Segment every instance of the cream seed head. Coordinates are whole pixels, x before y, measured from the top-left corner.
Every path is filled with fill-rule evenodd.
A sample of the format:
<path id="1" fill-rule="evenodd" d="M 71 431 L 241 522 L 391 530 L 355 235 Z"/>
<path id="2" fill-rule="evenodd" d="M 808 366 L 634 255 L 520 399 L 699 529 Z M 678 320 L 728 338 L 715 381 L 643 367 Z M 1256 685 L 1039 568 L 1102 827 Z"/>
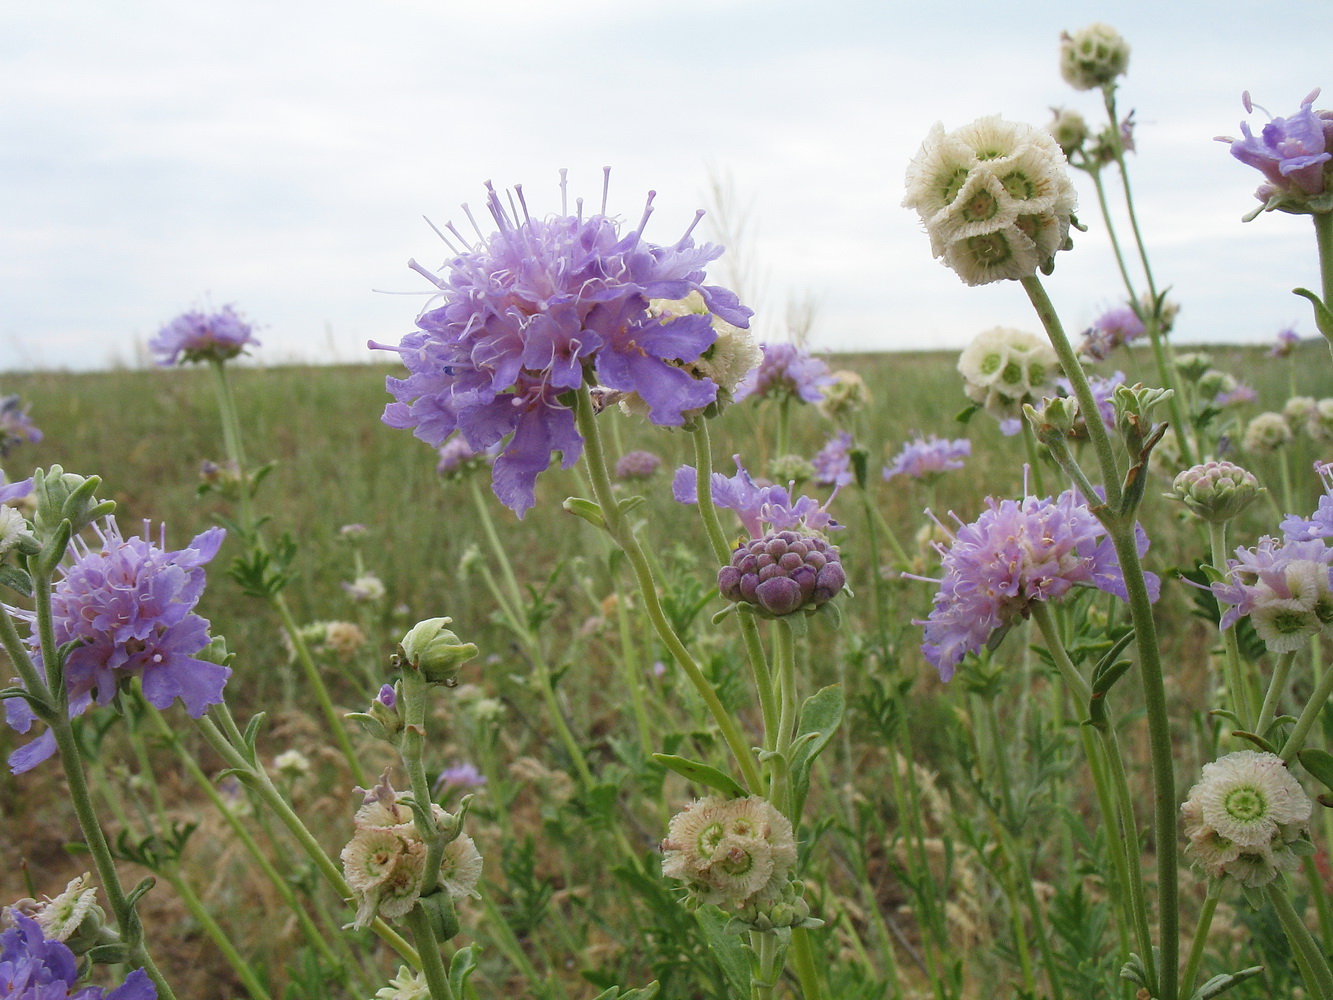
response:
<path id="1" fill-rule="evenodd" d="M 1243 447 L 1245 451 L 1260 454 L 1270 454 L 1286 446 L 1292 441 L 1293 433 L 1287 419 L 1283 414 L 1275 412 L 1266 412 L 1255 417 L 1247 424 L 1243 438 Z"/>
<path id="2" fill-rule="evenodd" d="M 957 367 L 964 380 L 964 390 L 969 398 L 1000 419 L 1020 417 L 1023 403 L 1031 403 L 1055 392 L 1055 380 L 1060 371 L 1057 355 L 1048 342 L 1035 335 L 1011 328 L 997 327 L 979 334 L 960 356 Z"/>
<path id="3" fill-rule="evenodd" d="M 1027 124 L 1006 121 L 997 115 L 980 119 L 947 134 L 937 122 L 907 169 L 905 207 L 915 208 L 926 228 L 935 257 L 940 257 L 969 284 L 981 284 L 1005 278 L 1023 278 L 1050 267 L 1056 251 L 1067 246 L 1070 222 L 1077 198 L 1068 175 L 1064 152 L 1048 132 Z"/>
<path id="4" fill-rule="evenodd" d="M 1187 851 L 1210 878 L 1230 877 L 1251 888 L 1262 887 L 1298 864 L 1299 855 L 1309 852 L 1304 842 L 1313 805 L 1299 783 L 1275 754 L 1247 750 L 1233 753 L 1204 766 L 1201 779 L 1191 790 L 1181 810 L 1188 842 Z"/>
<path id="5" fill-rule="evenodd" d="M 1096 22 L 1071 34 L 1067 32 L 1061 34 L 1060 69 L 1063 79 L 1077 90 L 1088 90 L 1106 86 L 1127 71 L 1130 47 L 1123 37 L 1110 26 L 1100 22 Z"/>

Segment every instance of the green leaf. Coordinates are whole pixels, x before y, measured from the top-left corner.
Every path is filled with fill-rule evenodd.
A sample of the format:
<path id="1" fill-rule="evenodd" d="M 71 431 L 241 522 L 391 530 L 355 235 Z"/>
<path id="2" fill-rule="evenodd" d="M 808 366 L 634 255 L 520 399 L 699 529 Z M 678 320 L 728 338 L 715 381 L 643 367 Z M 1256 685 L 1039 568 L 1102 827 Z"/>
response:
<path id="1" fill-rule="evenodd" d="M 817 692 L 805 701 L 801 708 L 796 739 L 793 744 L 790 767 L 793 800 L 792 815 L 798 823 L 809 787 L 809 774 L 814 761 L 831 740 L 842 720 L 845 707 L 845 699 L 840 685 L 830 685 Z"/>
<path id="2" fill-rule="evenodd" d="M 451 961 L 448 976 L 456 998 L 466 997 L 465 989 L 467 981 L 477 968 L 476 954 L 482 949 L 480 945 L 474 943 L 461 948 L 455 952 Z"/>
<path id="3" fill-rule="evenodd" d="M 257 758 L 256 742 L 262 724 L 266 717 L 266 712 L 257 712 L 250 720 L 244 734 L 244 741 L 250 753 L 250 758 L 253 763 Z"/>
<path id="4" fill-rule="evenodd" d="M 958 423 L 966 425 L 981 408 L 980 406 L 974 404 L 958 412 L 954 418 Z"/>
<path id="5" fill-rule="evenodd" d="M 617 505 L 619 511 L 622 516 L 627 515 L 641 506 L 646 503 L 646 499 L 641 495 L 633 495 L 620 500 Z"/>
<path id="6" fill-rule="evenodd" d="M 25 571 L 15 566 L 6 564 L 0 566 L 0 582 L 24 596 L 31 597 L 33 593 L 33 589 L 31 579 Z"/>
<path id="7" fill-rule="evenodd" d="M 726 927 L 730 919 L 716 907 L 711 905 L 700 907 L 696 913 L 697 923 L 710 950 L 722 969 L 731 987 L 732 996 L 745 997 L 750 996 L 751 966 L 750 950 L 743 937 L 727 933 Z"/>
<path id="8" fill-rule="evenodd" d="M 1234 730 L 1232 734 L 1234 736 L 1248 741 L 1254 744 L 1262 751 L 1276 755 L 1277 750 L 1268 740 L 1257 734 L 1248 731 L 1240 730 Z"/>
<path id="9" fill-rule="evenodd" d="M 1305 298 L 1311 302 L 1314 308 L 1316 325 L 1322 334 L 1327 338 L 1333 339 L 1333 314 L 1325 303 L 1313 292 L 1303 287 L 1293 288 L 1293 293 Z"/>
<path id="10" fill-rule="evenodd" d="M 655 980 L 646 987 L 627 990 L 622 993 L 619 987 L 613 987 L 598 995 L 594 1000 L 652 1000 L 657 996 L 660 986 Z"/>
<path id="11" fill-rule="evenodd" d="M 376 739 L 388 742 L 392 741 L 382 723 L 373 716 L 367 713 L 352 712 L 343 714 L 344 719 L 354 721 L 369 735 Z"/>
<path id="12" fill-rule="evenodd" d="M 1092 679 L 1092 691 L 1089 704 L 1089 723 L 1095 727 L 1102 729 L 1108 725 L 1105 696 L 1110 689 L 1132 666 L 1129 660 L 1117 660 L 1109 663 L 1104 659 L 1094 671 Z"/>
<path id="13" fill-rule="evenodd" d="M 600 505 L 594 501 L 578 497 L 569 497 L 561 504 L 566 511 L 588 522 L 596 527 L 604 529 L 606 525 Z"/>
<path id="14" fill-rule="evenodd" d="M 672 754 L 654 753 L 651 757 L 659 763 L 691 781 L 714 789 L 734 798 L 747 797 L 750 793 L 730 776 L 711 766 Z"/>
<path id="15" fill-rule="evenodd" d="M 1309 773 L 1328 788 L 1333 790 L 1333 754 L 1321 749 L 1313 748 L 1302 749 L 1296 756 Z"/>
<path id="16" fill-rule="evenodd" d="M 1264 966 L 1256 966 L 1230 974 L 1220 974 L 1211 978 L 1204 983 L 1190 996 L 1188 1000 L 1210 1000 L 1236 985 L 1263 972 Z"/>

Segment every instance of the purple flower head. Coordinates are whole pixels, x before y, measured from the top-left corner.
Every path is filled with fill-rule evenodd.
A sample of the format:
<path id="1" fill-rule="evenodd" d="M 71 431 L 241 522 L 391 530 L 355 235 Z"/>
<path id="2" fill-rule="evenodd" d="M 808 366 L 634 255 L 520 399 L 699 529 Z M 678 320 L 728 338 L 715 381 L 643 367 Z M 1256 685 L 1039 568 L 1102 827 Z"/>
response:
<path id="1" fill-rule="evenodd" d="M 926 626 L 922 653 L 947 682 L 965 653 L 978 651 L 997 631 L 1027 616 L 1034 601 L 1060 600 L 1076 585 L 1091 586 L 1127 600 L 1124 581 L 1111 541 L 1083 500 L 1071 490 L 1052 500 L 1027 497 L 1021 501 L 987 499 L 988 507 L 974 523 L 960 525 L 949 548 L 939 546 L 944 576 L 928 619 L 914 623 Z M 1151 600 L 1156 600 L 1161 585 L 1154 574 L 1145 574 Z M 1147 550 L 1147 538 L 1139 532 L 1140 552 Z"/>
<path id="2" fill-rule="evenodd" d="M 1276 342 L 1266 354 L 1270 357 L 1279 358 L 1289 356 L 1300 342 L 1301 338 L 1294 328 L 1289 327 L 1281 330 L 1276 334 Z"/>
<path id="3" fill-rule="evenodd" d="M 1129 305 L 1111 309 L 1101 315 L 1085 333 L 1078 353 L 1095 361 L 1105 360 L 1115 348 L 1129 343 L 1145 333 L 1145 325 Z"/>
<path id="4" fill-rule="evenodd" d="M 444 789 L 469 789 L 484 786 L 487 782 L 486 777 L 479 772 L 475 765 L 469 762 L 461 762 L 444 769 L 437 778 L 434 784 L 434 788 L 437 793 Z"/>
<path id="5" fill-rule="evenodd" d="M 169 366 L 182 362 L 209 360 L 225 361 L 242 353 L 246 348 L 260 344 L 253 336 L 252 327 L 238 316 L 228 304 L 218 312 L 210 315 L 195 311 L 182 314 L 163 327 L 149 343 L 149 349 L 159 357 L 158 365 Z"/>
<path id="6" fill-rule="evenodd" d="M 516 186 L 506 205 L 488 182 L 487 207 L 498 231 L 473 245 L 450 223 L 442 234 L 454 254 L 443 275 L 434 275 L 413 261 L 410 265 L 440 289 L 434 305 L 417 316 L 417 329 L 395 346 L 370 343 L 370 348 L 397 351 L 409 373 L 406 379 L 388 378 L 387 389 L 397 400 L 386 407 L 383 419 L 389 426 L 413 429 L 416 436 L 437 447 L 455 430 L 476 450 L 502 445 L 493 469 L 493 489 L 501 501 L 521 516 L 535 503 L 535 480 L 559 452 L 565 469 L 577 461 L 583 446 L 566 393 L 591 383 L 619 393 L 637 393 L 657 425 L 682 426 L 691 413 L 714 403 L 718 388 L 709 378 L 696 378 L 678 366 L 698 359 L 716 340 L 712 316 L 746 328 L 751 313 L 729 290 L 703 284 L 706 264 L 722 254 L 721 246 L 694 244 L 690 229 L 673 245 L 647 244 L 641 236 L 652 210 L 652 192 L 638 225 L 627 234 L 606 214 L 604 185 L 601 211 L 585 216 L 581 198 L 569 215 L 561 172 L 562 207 L 559 215 L 542 218 L 530 216 L 522 189 Z M 698 292 L 708 312 L 680 315 L 649 312 L 650 299 L 682 299 Z"/>
<path id="7" fill-rule="evenodd" d="M 808 403 L 819 403 L 823 397 L 822 389 L 835 381 L 824 361 L 805 352 L 792 343 L 761 344 L 763 359 L 757 368 L 750 372 L 737 388 L 735 395 L 736 402 L 752 396 L 771 397 L 791 396 Z"/>
<path id="8" fill-rule="evenodd" d="M 660 457 L 651 452 L 641 450 L 629 451 L 618 459 L 615 466 L 615 474 L 616 478 L 623 481 L 630 480 L 645 480 L 651 478 L 661 464 Z"/>
<path id="9" fill-rule="evenodd" d="M 942 439 L 933 434 L 926 437 L 919 436 L 905 444 L 883 471 L 883 478 L 888 481 L 901 474 L 919 480 L 933 479 L 945 472 L 961 469 L 964 465 L 963 459 L 970 455 L 971 443 L 969 439 Z"/>
<path id="10" fill-rule="evenodd" d="M 1253 402 L 1257 399 L 1257 391 L 1246 383 L 1237 382 L 1235 386 L 1216 395 L 1210 404 L 1218 409 Z"/>
<path id="11" fill-rule="evenodd" d="M 1260 136 L 1253 135 L 1247 122 L 1239 123 L 1243 138 L 1218 137 L 1219 141 L 1227 142 L 1234 157 L 1262 172 L 1268 181 L 1255 194 L 1265 204 L 1276 196 L 1293 195 L 1299 201 L 1325 192 L 1325 167 L 1333 157 L 1333 122 L 1327 112 L 1314 112 L 1312 106 L 1319 93 L 1318 87 L 1306 97 L 1297 113 L 1288 118 L 1273 118 L 1262 128 Z M 1246 112 L 1251 114 L 1256 106 L 1247 91 L 1241 96 Z"/>
<path id="12" fill-rule="evenodd" d="M 82 713 L 93 703 L 108 704 L 121 682 L 139 676 L 146 700 L 163 710 L 179 697 L 192 717 L 198 718 L 212 705 L 221 703 L 223 689 L 231 670 L 195 657 L 209 645 L 208 621 L 192 612 L 206 586 L 203 566 L 215 556 L 226 532 L 217 526 L 197 535 L 185 549 L 166 552 L 164 526 L 157 546 L 139 536 L 123 539 L 114 520 L 109 518 L 94 527 L 102 545 L 96 550 L 76 539 L 71 545 L 76 557 L 53 588 L 52 607 L 56 645 L 81 641 L 70 653 L 64 667 L 70 718 Z M 10 771 L 21 774 L 50 756 L 56 748 L 50 731 L 9 756 Z M 21 697 L 4 701 L 8 725 L 25 734 L 37 717 Z M 11 608 L 11 613 L 32 623 L 33 660 L 41 662 L 34 613 Z"/>
<path id="13" fill-rule="evenodd" d="M 35 443 L 41 441 L 43 437 L 42 433 L 33 423 L 28 413 L 28 408 L 24 407 L 18 395 L 0 395 L 0 457 L 7 455 L 12 448 L 24 442 Z"/>
<path id="14" fill-rule="evenodd" d="M 832 486 L 843 486 L 851 484 L 854 480 L 854 473 L 852 469 L 850 451 L 853 441 L 851 434 L 846 431 L 839 431 L 828 440 L 824 446 L 815 456 L 812 462 L 815 469 L 814 482 L 819 485 Z"/>
<path id="15" fill-rule="evenodd" d="M 71 949 L 62 942 L 45 938 L 38 922 L 12 908 L 8 913 L 14 926 L 0 934 L 0 997 L 15 1000 L 156 1000 L 156 988 L 142 968 L 131 971 L 122 985 L 108 993 L 100 986 L 77 987 L 79 977 L 78 964 Z"/>
<path id="16" fill-rule="evenodd" d="M 1289 513 L 1279 526 L 1288 542 L 1299 542 L 1333 538 L 1333 463 L 1316 463 L 1315 468 L 1325 484 L 1325 494 L 1319 499 L 1317 509 L 1309 519 L 1304 519 Z"/>
<path id="17" fill-rule="evenodd" d="M 1305 541 L 1284 541 L 1265 535 L 1254 549 L 1237 548 L 1236 559 L 1228 561 L 1227 581 L 1212 584 L 1210 589 L 1219 602 L 1231 605 L 1220 619 L 1220 628 L 1227 629 L 1243 616 L 1249 616 L 1258 634 L 1272 652 L 1288 652 L 1303 646 L 1309 638 L 1333 623 L 1333 551 L 1320 539 Z"/>
<path id="18" fill-rule="evenodd" d="M 839 489 L 822 505 L 805 495 L 793 502 L 787 489 L 773 485 L 757 485 L 742 464 L 739 456 L 734 456 L 738 474 L 729 478 L 715 472 L 711 477 L 713 504 L 718 507 L 733 510 L 739 517 L 745 529 L 754 539 L 766 534 L 765 524 L 775 531 L 804 529 L 819 532 L 842 529 L 826 510 Z M 697 471 L 689 465 L 678 468 L 673 479 L 673 494 L 678 503 L 692 504 L 698 502 Z"/>

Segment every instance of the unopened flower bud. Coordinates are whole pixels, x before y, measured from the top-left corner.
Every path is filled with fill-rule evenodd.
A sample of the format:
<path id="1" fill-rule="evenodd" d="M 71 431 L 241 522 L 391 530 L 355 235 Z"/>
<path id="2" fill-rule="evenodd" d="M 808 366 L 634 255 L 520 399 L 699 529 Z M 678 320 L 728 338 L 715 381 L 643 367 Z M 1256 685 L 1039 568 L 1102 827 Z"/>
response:
<path id="1" fill-rule="evenodd" d="M 818 536 L 780 530 L 736 547 L 729 564 L 718 571 L 718 586 L 723 598 L 750 606 L 762 617 L 779 617 L 799 611 L 813 611 L 841 591 L 846 582 L 837 547 Z"/>
<path id="2" fill-rule="evenodd" d="M 457 674 L 462 664 L 477 655 L 478 649 L 474 643 L 463 643 L 447 626 L 453 621 L 449 616 L 422 621 L 412 628 L 402 640 L 401 647 L 406 664 L 413 669 L 420 671 L 427 681 L 452 686 L 457 683 Z"/>
<path id="3" fill-rule="evenodd" d="M 1200 375 L 1197 382 L 1201 396 L 1211 398 L 1223 393 L 1232 392 L 1238 384 L 1235 377 L 1229 373 L 1215 369 L 1209 369 Z"/>
<path id="4" fill-rule="evenodd" d="M 274 758 L 273 765 L 275 769 L 281 777 L 289 781 L 295 781 L 309 774 L 311 767 L 309 759 L 301 752 L 295 749 L 290 749 L 279 754 Z"/>
<path id="5" fill-rule="evenodd" d="M 47 535 L 58 527 L 63 520 L 71 521 L 72 532 L 76 534 L 95 520 L 112 512 L 115 507 L 114 502 L 97 500 L 93 494 L 100 482 L 100 476 L 86 477 L 64 472 L 60 465 L 54 465 L 45 473 L 38 472 L 33 478 L 37 497 L 36 526 L 41 534 Z"/>
<path id="6" fill-rule="evenodd" d="M 1077 399 L 1071 397 L 1046 398 L 1037 406 L 1025 405 L 1024 414 L 1034 429 L 1039 440 L 1046 444 L 1068 437 L 1073 431 L 1078 420 L 1079 410 Z"/>
<path id="7" fill-rule="evenodd" d="M 1198 381 L 1211 367 L 1211 356 L 1203 352 L 1192 352 L 1175 355 L 1175 364 L 1177 369 L 1183 377 L 1191 381 Z"/>
<path id="8" fill-rule="evenodd" d="M 803 456 L 794 454 L 774 458 L 770 463 L 769 472 L 774 480 L 781 483 L 795 483 L 800 484 L 810 480 L 816 475 L 816 470 L 812 462 Z"/>
<path id="9" fill-rule="evenodd" d="M 1214 523 L 1224 522 L 1236 516 L 1258 497 L 1263 490 L 1253 474 L 1235 464 L 1224 461 L 1210 461 L 1190 468 L 1178 474 L 1173 483 L 1171 496 L 1181 501 L 1197 516 Z"/>

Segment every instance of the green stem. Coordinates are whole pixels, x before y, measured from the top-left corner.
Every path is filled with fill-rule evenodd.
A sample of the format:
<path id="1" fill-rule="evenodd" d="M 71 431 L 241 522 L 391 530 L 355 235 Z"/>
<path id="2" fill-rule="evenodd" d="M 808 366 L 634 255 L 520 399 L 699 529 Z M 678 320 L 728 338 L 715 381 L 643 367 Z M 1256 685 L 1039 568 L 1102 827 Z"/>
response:
<path id="1" fill-rule="evenodd" d="M 1202 960 L 1209 931 L 1220 895 L 1222 882 L 1213 878 L 1208 884 L 1207 893 L 1198 920 L 1186 966 L 1180 982 L 1181 992 L 1187 995 L 1192 994 Z"/>
<path id="2" fill-rule="evenodd" d="M 500 539 L 489 511 L 489 505 L 482 494 L 477 475 L 467 475 L 467 481 L 482 528 L 495 560 L 499 565 L 515 611 L 520 613 L 524 605 L 524 598 L 505 548 Z"/>
<path id="3" fill-rule="evenodd" d="M 330 732 L 335 739 L 348 765 L 354 781 L 359 785 L 367 785 L 367 776 L 352 746 L 345 721 L 337 711 L 327 688 L 282 594 L 273 594 L 270 601 L 291 641 L 304 675 L 315 696 Z"/>
<path id="4" fill-rule="evenodd" d="M 1327 212 L 1314 213 L 1312 217 L 1316 235 L 1320 269 L 1322 300 L 1326 308 L 1333 309 L 1333 214 Z M 1324 329 L 1322 324 L 1317 324 L 1329 343 L 1330 351 L 1333 352 L 1333 331 Z"/>
<path id="5" fill-rule="evenodd" d="M 429 917 L 419 903 L 408 913 L 407 922 L 422 960 L 422 969 L 432 1000 L 456 1000 L 433 928 Z"/>
<path id="6" fill-rule="evenodd" d="M 1271 677 L 1256 726 L 1256 733 L 1262 736 L 1273 722 L 1277 712 L 1277 705 L 1286 686 L 1287 678 L 1298 651 L 1294 650 L 1280 654 Z"/>
<path id="7" fill-rule="evenodd" d="M 1119 272 L 1126 289 L 1131 306 L 1138 312 L 1139 306 L 1138 294 L 1134 287 L 1126 266 L 1120 244 L 1116 235 L 1105 192 L 1105 186 L 1102 179 L 1101 164 L 1097 163 L 1087 170 L 1093 181 L 1099 207 L 1109 238 Z"/>
<path id="8" fill-rule="evenodd" d="M 1121 504 L 1121 482 L 1113 447 L 1103 422 L 1096 417 L 1099 411 L 1085 372 L 1068 340 L 1058 316 L 1039 278 L 1035 275 L 1019 279 L 1046 331 L 1063 369 L 1073 388 L 1100 466 L 1107 505 L 1112 511 L 1119 511 Z M 1091 504 L 1095 498 L 1089 497 Z"/>
<path id="9" fill-rule="evenodd" d="M 793 395 L 784 392 L 781 396 L 778 405 L 777 430 L 775 446 L 775 457 L 782 458 L 790 453 L 790 420 Z"/>
<path id="10" fill-rule="evenodd" d="M 209 715 L 199 718 L 196 723 L 207 741 L 231 768 L 248 776 L 249 784 L 289 831 L 325 879 L 342 899 L 349 900 L 354 896 L 338 868 L 271 781 L 265 769 L 250 760 L 238 748 L 245 745 L 225 704 L 213 707 L 212 712 L 220 717 L 233 739 L 228 739 Z M 370 928 L 415 969 L 421 969 L 421 960 L 415 949 L 381 918 L 376 918 Z"/>
<path id="11" fill-rule="evenodd" d="M 1151 984 L 1157 979 L 1147 907 L 1143 892 L 1143 880 L 1138 849 L 1139 839 L 1132 798 L 1117 735 L 1109 719 L 1106 725 L 1096 727 L 1110 784 L 1109 794 L 1114 796 L 1114 808 L 1103 812 L 1116 837 L 1108 836 L 1108 841 L 1115 839 L 1122 848 L 1123 870 L 1116 866 L 1124 877 L 1121 887 L 1129 906 L 1136 942 Z M 1091 688 L 1071 661 L 1065 648 L 1052 612 L 1045 602 L 1034 602 L 1031 613 L 1061 674 L 1070 686 L 1081 714 L 1091 698 Z"/>
<path id="12" fill-rule="evenodd" d="M 1333 695 L 1333 669 L 1326 669 L 1323 674 L 1282 749 L 1280 755 L 1284 762 L 1290 763 L 1303 746 L 1309 731 L 1317 720 L 1328 701 Z"/>
<path id="13" fill-rule="evenodd" d="M 631 524 L 621 514 L 613 492 L 588 387 L 583 385 L 576 393 L 576 417 L 579 430 L 585 440 L 584 455 L 586 467 L 608 533 L 625 552 L 633 569 L 638 587 L 650 620 L 656 632 L 703 700 L 737 762 L 750 789 L 756 793 L 763 787 L 762 778 L 747 742 L 702 671 L 671 626 L 662 607 L 651 568 Z"/>
<path id="14" fill-rule="evenodd" d="M 1039 497 L 1047 496 L 1044 487 L 1044 480 L 1035 432 L 1029 420 L 1024 416 L 1020 419 L 1031 480 L 1031 487 L 1034 494 Z"/>
<path id="15" fill-rule="evenodd" d="M 228 825 L 264 875 L 296 917 L 307 940 L 336 971 L 339 981 L 346 985 L 346 976 L 341 973 L 342 963 L 331 949 L 326 934 L 320 932 L 296 897 L 289 881 L 282 876 L 267 858 L 249 831 L 223 799 L 196 760 L 156 708 L 148 704 L 146 711 L 158 737 L 173 748 L 190 775 Z"/>
<path id="16" fill-rule="evenodd" d="M 823 1000 L 826 996 L 823 979 L 817 967 L 808 928 L 795 928 L 792 932 L 790 952 L 792 967 L 800 983 L 804 1000 Z"/>
<path id="17" fill-rule="evenodd" d="M 1138 666 L 1147 719 L 1154 795 L 1154 841 L 1157 858 L 1159 938 L 1161 951 L 1161 1000 L 1175 1000 L 1179 939 L 1177 819 L 1173 750 L 1159 645 L 1153 613 L 1137 548 L 1137 540 L 1133 523 L 1118 519 L 1107 525 L 1114 545 L 1128 595 L 1138 657 Z"/>
<path id="18" fill-rule="evenodd" d="M 1277 882 L 1271 882 L 1266 888 L 1266 894 L 1276 913 L 1293 948 L 1293 956 L 1297 961 L 1309 992 L 1323 1000 L 1333 1000 L 1333 975 L 1323 954 Z"/>
<path id="19" fill-rule="evenodd" d="M 255 1000 L 269 1000 L 269 994 L 249 964 L 234 947 L 226 933 L 212 917 L 193 889 L 172 864 L 164 867 L 158 871 L 172 886 L 191 914 L 231 966 L 245 988 Z"/>
<path id="20" fill-rule="evenodd" d="M 1224 649 L 1226 682 L 1231 694 L 1232 706 L 1243 728 L 1253 725 L 1255 717 L 1249 698 L 1249 688 L 1243 675 L 1235 624 L 1221 631 Z M 1209 528 L 1212 565 L 1218 572 L 1225 573 L 1227 565 L 1226 541 L 1227 529 L 1225 523 L 1210 523 Z"/>

